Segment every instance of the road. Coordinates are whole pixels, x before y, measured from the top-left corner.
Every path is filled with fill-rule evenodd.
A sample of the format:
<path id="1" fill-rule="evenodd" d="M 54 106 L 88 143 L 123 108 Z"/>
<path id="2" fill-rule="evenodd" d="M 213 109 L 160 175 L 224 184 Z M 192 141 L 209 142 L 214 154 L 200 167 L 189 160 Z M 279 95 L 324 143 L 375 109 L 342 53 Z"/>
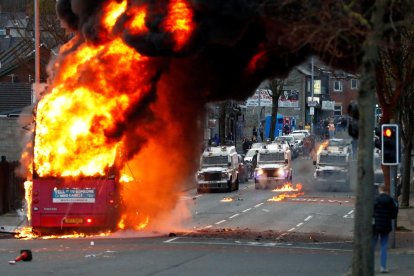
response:
<path id="1" fill-rule="evenodd" d="M 343 239 L 351 239 L 353 235 L 353 216 L 355 199 L 352 192 L 345 193 L 341 192 L 321 192 L 313 190 L 313 168 L 312 161 L 298 158 L 293 163 L 293 181 L 294 186 L 299 183 L 303 185 L 304 194 L 294 198 L 286 198 L 281 201 L 274 202 L 268 200 L 281 193 L 270 190 L 256 190 L 252 181 L 240 185 L 240 191 L 229 193 L 197 194 L 192 190 L 183 200 L 193 201 L 191 205 L 192 218 L 185 225 L 190 229 L 205 230 L 209 229 L 213 231 L 217 229 L 246 229 L 257 232 L 264 231 L 274 231 L 285 238 L 291 233 L 323 233 L 327 236 L 334 236 Z"/>
<path id="2" fill-rule="evenodd" d="M 352 193 L 324 192 L 314 191 L 312 183 L 313 168 L 312 161 L 298 158 L 293 163 L 293 184 L 303 184 L 304 194 L 294 198 L 287 198 L 276 202 L 267 200 L 280 193 L 269 190 L 256 190 L 252 181 L 240 185 L 240 190 L 228 193 L 197 194 L 195 189 L 188 191 L 179 201 L 189 207 L 190 216 L 183 224 L 182 231 L 168 234 L 152 233 L 152 237 L 143 237 L 134 233 L 123 232 L 104 237 L 94 237 L 71 239 L 32 240 L 0 239 L 0 275 L 169 275 L 341 275 L 349 272 L 352 256 L 352 248 L 354 197 Z M 19 254 L 19 249 L 32 249 L 34 259 L 30 262 L 21 262 L 11 265 L 6 264 Z"/>

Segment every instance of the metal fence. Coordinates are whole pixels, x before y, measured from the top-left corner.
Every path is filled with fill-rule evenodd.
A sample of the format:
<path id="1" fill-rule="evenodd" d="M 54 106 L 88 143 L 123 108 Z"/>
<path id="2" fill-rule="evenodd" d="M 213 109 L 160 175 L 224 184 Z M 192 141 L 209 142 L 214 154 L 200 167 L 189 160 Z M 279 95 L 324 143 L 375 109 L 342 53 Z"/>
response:
<path id="1" fill-rule="evenodd" d="M 24 179 L 16 175 L 16 171 L 19 166 L 20 165 L 18 161 L 10 162 L 4 161 L 6 162 L 0 162 L 0 215 L 17 209 L 22 208 L 22 204 L 24 199 Z"/>

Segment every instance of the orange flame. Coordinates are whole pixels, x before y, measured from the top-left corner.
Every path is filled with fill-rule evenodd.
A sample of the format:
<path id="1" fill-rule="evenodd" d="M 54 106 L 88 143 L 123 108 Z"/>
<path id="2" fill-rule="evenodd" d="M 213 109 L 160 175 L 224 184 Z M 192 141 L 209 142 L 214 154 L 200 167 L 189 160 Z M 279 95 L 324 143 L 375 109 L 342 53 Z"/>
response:
<path id="1" fill-rule="evenodd" d="M 234 200 L 230 197 L 226 197 L 222 199 L 221 202 L 231 202 Z"/>
<path id="2" fill-rule="evenodd" d="M 329 142 L 328 140 L 323 142 L 319 145 L 317 152 L 317 155 L 319 155 L 322 150 L 328 146 Z"/>
<path id="3" fill-rule="evenodd" d="M 296 184 L 294 189 L 292 183 L 288 183 L 286 184 L 280 188 L 278 188 L 271 191 L 278 192 L 285 192 L 283 193 L 282 193 L 267 200 L 274 202 L 281 201 L 286 198 L 294 198 L 300 196 L 304 194 L 305 193 L 301 191 L 302 189 L 302 184 Z M 291 192 L 297 192 L 295 193 L 289 193 Z"/>
<path id="4" fill-rule="evenodd" d="M 25 194 L 25 198 L 27 210 L 27 218 L 30 224 L 31 219 L 31 215 L 32 199 L 32 194 L 33 182 L 31 181 L 25 181 L 24 184 Z"/>
<path id="5" fill-rule="evenodd" d="M 135 35 L 141 33 L 143 33 L 147 31 L 147 29 L 145 25 L 146 9 L 147 8 L 144 7 L 140 8 L 136 8 L 132 9 L 128 12 L 132 17 L 132 19 L 127 23 L 126 27 L 129 28 L 130 32 Z"/>
<path id="6" fill-rule="evenodd" d="M 171 0 L 169 4 L 169 12 L 166 20 L 164 24 L 164 28 L 169 32 L 173 34 L 176 45 L 176 50 L 181 49 L 189 39 L 194 29 L 193 13 L 187 1 L 183 0 Z"/>
<path id="7" fill-rule="evenodd" d="M 127 5 L 127 1 L 125 0 L 119 3 L 115 1 L 109 2 L 109 3 L 105 8 L 105 16 L 103 20 L 103 24 L 106 28 L 106 29 L 110 31 L 115 24 L 118 18 L 121 14 L 125 12 Z"/>
<path id="8" fill-rule="evenodd" d="M 293 188 L 293 185 L 290 183 L 288 183 L 284 185 L 280 188 L 273 189 L 272 191 L 277 192 L 283 192 L 294 191 L 298 191 L 302 190 L 302 184 L 298 183 L 297 185 L 296 183 L 296 188 Z"/>

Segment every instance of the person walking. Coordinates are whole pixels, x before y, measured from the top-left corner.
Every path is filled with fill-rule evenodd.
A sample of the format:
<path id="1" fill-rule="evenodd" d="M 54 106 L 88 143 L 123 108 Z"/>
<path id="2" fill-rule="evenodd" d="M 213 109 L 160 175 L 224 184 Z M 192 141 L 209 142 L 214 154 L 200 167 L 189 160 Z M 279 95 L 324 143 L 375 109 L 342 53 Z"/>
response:
<path id="1" fill-rule="evenodd" d="M 389 234 L 392 229 L 392 220 L 396 218 L 398 213 L 397 205 L 393 198 L 386 193 L 386 188 L 384 184 L 380 184 L 378 188 L 379 193 L 375 200 L 374 208 L 373 229 L 373 234 L 372 247 L 374 251 L 379 237 L 380 241 L 380 273 L 387 273 L 387 254 L 388 240 Z"/>
<path id="2" fill-rule="evenodd" d="M 334 138 L 335 130 L 335 125 L 333 121 L 331 121 L 328 125 L 329 139 L 330 139 Z"/>

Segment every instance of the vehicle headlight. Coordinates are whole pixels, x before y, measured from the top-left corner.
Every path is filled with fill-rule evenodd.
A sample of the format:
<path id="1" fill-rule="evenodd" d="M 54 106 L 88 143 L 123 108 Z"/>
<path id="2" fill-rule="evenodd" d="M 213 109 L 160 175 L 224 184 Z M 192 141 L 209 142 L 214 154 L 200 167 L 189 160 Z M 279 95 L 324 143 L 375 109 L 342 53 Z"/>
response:
<path id="1" fill-rule="evenodd" d="M 204 180 L 205 178 L 203 173 L 198 173 L 197 175 L 197 179 L 200 180 Z"/>
<path id="2" fill-rule="evenodd" d="M 280 168 L 277 172 L 277 175 L 281 177 L 284 176 L 285 176 L 285 170 L 281 169 Z"/>
<path id="3" fill-rule="evenodd" d="M 230 174 L 226 171 L 222 172 L 222 173 L 221 177 L 227 179 L 229 175 Z"/>
<path id="4" fill-rule="evenodd" d="M 263 174 L 264 173 L 263 169 L 256 169 L 255 174 L 257 176 L 259 176 Z"/>

